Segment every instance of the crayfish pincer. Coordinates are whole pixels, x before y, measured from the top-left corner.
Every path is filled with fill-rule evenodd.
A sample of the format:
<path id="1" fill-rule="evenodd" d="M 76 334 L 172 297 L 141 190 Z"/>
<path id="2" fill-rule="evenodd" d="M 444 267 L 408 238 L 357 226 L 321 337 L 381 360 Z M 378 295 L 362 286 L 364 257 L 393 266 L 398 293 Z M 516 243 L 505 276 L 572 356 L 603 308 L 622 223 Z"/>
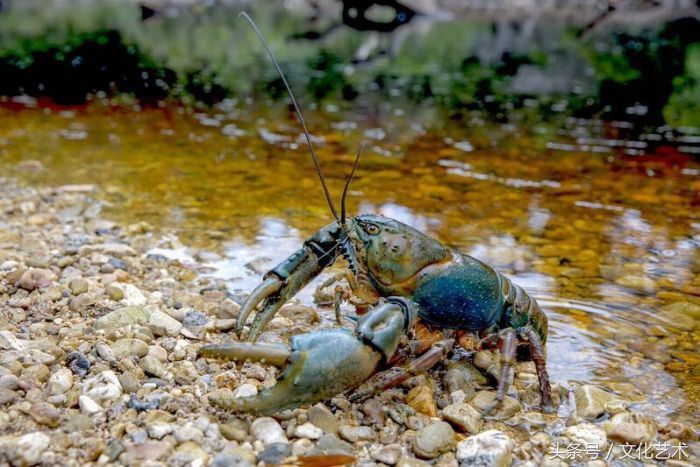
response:
<path id="1" fill-rule="evenodd" d="M 537 372 L 543 410 L 552 410 L 552 395 L 545 363 L 545 346 L 547 335 L 547 318 L 536 302 L 521 288 L 483 262 L 455 250 L 399 221 L 375 214 L 346 217 L 345 198 L 359 160 L 359 152 L 345 186 L 338 215 L 329 193 L 298 105 L 268 46 L 260 37 L 287 87 L 304 131 L 329 206 L 335 220 L 310 237 L 299 249 L 265 275 L 263 281 L 249 296 L 238 313 L 237 332 L 242 335 L 248 317 L 260 306 L 248 335 L 248 342 L 203 346 L 202 356 L 244 360 L 258 360 L 285 367 L 277 384 L 255 396 L 230 400 L 212 400 L 214 404 L 236 411 L 272 412 L 327 398 L 358 387 L 368 380 L 350 399 L 357 400 L 398 384 L 417 372 L 426 371 L 448 355 L 455 344 L 455 333 L 470 332 L 478 335 L 480 349 L 500 349 L 501 374 L 496 400 L 503 401 L 510 369 L 516 359 L 533 361 Z M 260 333 L 283 304 L 341 256 L 347 261 L 349 271 L 331 278 L 335 280 L 347 279 L 350 291 L 338 286 L 336 300 L 350 299 L 358 310 L 368 310 L 358 320 L 355 330 L 341 329 L 322 330 L 294 336 L 290 347 L 255 343 Z M 400 344 L 411 336 L 416 317 L 435 328 L 444 330 L 445 338 L 433 344 L 420 356 L 401 369 L 371 378 L 378 370 L 395 362 Z"/>

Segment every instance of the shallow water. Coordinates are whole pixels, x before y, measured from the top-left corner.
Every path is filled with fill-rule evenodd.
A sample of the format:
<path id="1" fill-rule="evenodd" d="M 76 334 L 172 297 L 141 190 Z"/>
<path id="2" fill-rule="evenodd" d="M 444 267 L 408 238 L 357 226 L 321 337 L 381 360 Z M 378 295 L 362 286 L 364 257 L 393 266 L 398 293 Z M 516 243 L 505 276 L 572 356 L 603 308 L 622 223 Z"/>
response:
<path id="1" fill-rule="evenodd" d="M 350 116 L 333 107 L 306 112 L 332 193 L 338 197 L 360 141 L 368 142 L 349 200 L 350 213 L 378 212 L 408 223 L 454 247 L 495 265 L 538 298 L 550 317 L 549 367 L 553 380 L 598 382 L 642 402 L 642 407 L 653 416 L 696 423 L 700 415 L 700 315 L 700 224 L 697 207 L 700 201 L 700 162 L 674 148 L 698 145 L 693 136 L 657 136 L 653 133 L 623 140 L 624 125 L 563 119 L 559 124 L 528 129 L 487 124 L 476 115 L 468 122 L 450 123 L 437 130 L 425 129 L 411 109 L 388 109 L 378 106 Z M 27 107 L 17 104 L 0 107 L 0 169 L 5 175 L 40 185 L 96 184 L 94 211 L 127 225 L 145 220 L 164 235 L 174 231 L 185 246 L 174 250 L 172 241 L 164 241 L 164 250 L 152 252 L 201 263 L 204 273 L 227 280 L 232 292 L 247 291 L 259 281 L 261 273 L 300 246 L 302 240 L 331 220 L 310 160 L 292 115 L 284 108 L 229 102 L 206 114 L 178 108 L 142 109 L 96 105 L 81 108 Z M 312 286 L 301 297 L 309 303 Z"/>

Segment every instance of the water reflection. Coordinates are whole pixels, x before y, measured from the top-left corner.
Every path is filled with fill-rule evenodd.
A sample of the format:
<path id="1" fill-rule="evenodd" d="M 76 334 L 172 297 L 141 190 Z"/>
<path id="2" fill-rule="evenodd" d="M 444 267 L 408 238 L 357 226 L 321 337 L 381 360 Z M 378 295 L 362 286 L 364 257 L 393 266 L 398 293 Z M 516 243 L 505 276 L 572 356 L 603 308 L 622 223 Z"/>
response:
<path id="1" fill-rule="evenodd" d="M 409 118 L 388 115 L 384 133 L 364 155 L 348 199 L 349 213 L 377 212 L 399 220 L 496 266 L 539 299 L 550 317 L 549 362 L 553 378 L 559 381 L 593 381 L 613 387 L 632 380 L 648 398 L 646 407 L 657 414 L 696 418 L 700 413 L 698 308 L 700 304 L 699 220 L 697 212 L 699 163 L 684 156 L 626 155 L 629 143 L 606 143 L 605 129 L 589 121 L 580 130 L 543 128 L 536 131 L 484 124 L 465 129 L 461 124 L 447 125 L 438 132 L 413 126 Z M 241 108 L 241 103 L 231 103 L 231 107 L 193 116 L 175 109 L 140 110 L 87 108 L 78 110 L 0 109 L 0 170 L 28 182 L 46 184 L 95 183 L 106 215 L 125 225 L 146 220 L 159 232 L 175 232 L 181 243 L 166 238 L 161 249 L 150 252 L 192 263 L 203 274 L 224 282 L 233 294 L 250 291 L 261 279 L 262 274 L 301 246 L 304 239 L 332 220 L 293 118 L 275 107 Z M 318 115 L 317 149 L 333 195 L 339 196 L 359 142 L 369 133 L 379 137 L 377 122 L 337 111 Z M 320 277 L 298 296 L 307 304 Z M 580 149 L 581 144 L 611 148 L 604 154 Z M 546 148 L 552 140 L 575 148 Z"/>

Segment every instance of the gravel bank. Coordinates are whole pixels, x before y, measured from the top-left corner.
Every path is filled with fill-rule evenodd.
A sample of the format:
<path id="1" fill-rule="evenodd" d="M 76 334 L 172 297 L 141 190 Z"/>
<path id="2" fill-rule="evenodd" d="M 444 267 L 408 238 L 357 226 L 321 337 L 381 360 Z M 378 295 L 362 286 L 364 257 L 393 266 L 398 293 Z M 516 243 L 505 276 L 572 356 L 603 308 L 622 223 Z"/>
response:
<path id="1" fill-rule="evenodd" d="M 33 190 L 0 180 L 0 446 L 0 465 L 81 464 L 88 462 L 151 465 L 256 465 L 311 461 L 311 456 L 327 465 L 355 460 L 362 465 L 541 465 L 562 465 L 577 461 L 625 458 L 626 446 L 682 445 L 688 455 L 674 465 L 697 462 L 698 440 L 695 428 L 673 422 L 661 423 L 635 410 L 634 405 L 645 398 L 632 385 L 609 388 L 585 384 L 554 384 L 555 400 L 562 403 L 559 414 L 540 414 L 534 365 L 527 363 L 517 364 L 508 398 L 496 412 L 486 414 L 495 394 L 491 375 L 499 375 L 497 356 L 481 351 L 473 359 L 450 362 L 429 375 L 416 376 L 402 386 L 356 406 L 340 395 L 327 403 L 285 412 L 273 418 L 229 414 L 210 407 L 209 397 L 228 389 L 241 396 L 253 394 L 275 382 L 276 370 L 262 365 L 212 362 L 196 357 L 202 342 L 229 340 L 239 305 L 223 283 L 198 273 L 198 267 L 147 253 L 152 247 L 163 246 L 163 239 L 142 223 L 122 227 L 101 218 L 92 186 L 70 186 Z M 318 313 L 315 309 L 292 303 L 274 320 L 262 339 L 276 342 L 317 325 Z"/>

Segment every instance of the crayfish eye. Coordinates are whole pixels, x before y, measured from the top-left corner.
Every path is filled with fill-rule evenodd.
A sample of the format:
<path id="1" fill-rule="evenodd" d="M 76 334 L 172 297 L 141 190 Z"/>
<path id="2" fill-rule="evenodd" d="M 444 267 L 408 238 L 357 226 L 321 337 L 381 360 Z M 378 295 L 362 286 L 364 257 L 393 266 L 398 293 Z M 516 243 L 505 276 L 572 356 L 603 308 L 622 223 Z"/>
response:
<path id="1" fill-rule="evenodd" d="M 375 235 L 379 233 L 379 227 L 373 224 L 367 224 L 364 226 L 367 233 L 371 235 Z"/>

